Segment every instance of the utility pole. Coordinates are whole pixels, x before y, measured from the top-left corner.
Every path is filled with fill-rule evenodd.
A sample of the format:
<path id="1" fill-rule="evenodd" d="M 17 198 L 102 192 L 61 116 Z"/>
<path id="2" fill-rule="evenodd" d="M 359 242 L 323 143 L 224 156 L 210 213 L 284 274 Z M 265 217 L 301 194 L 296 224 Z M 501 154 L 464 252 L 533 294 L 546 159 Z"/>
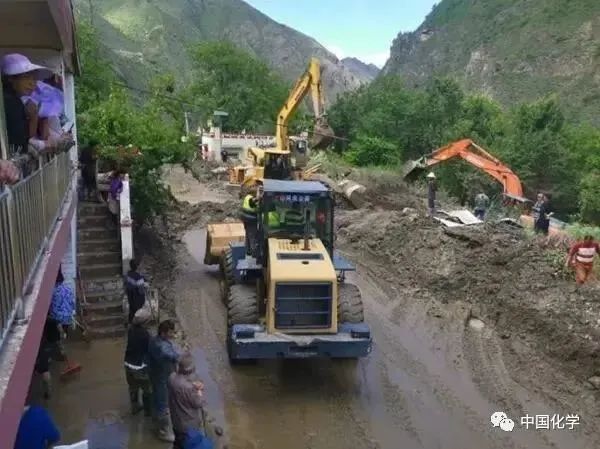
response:
<path id="1" fill-rule="evenodd" d="M 184 112 L 185 126 L 186 137 L 187 136 L 191 135 L 190 134 L 189 119 L 188 112 Z"/>
<path id="2" fill-rule="evenodd" d="M 94 9 L 93 0 L 88 0 L 89 7 L 90 13 L 90 24 L 93 29 L 94 29 Z"/>

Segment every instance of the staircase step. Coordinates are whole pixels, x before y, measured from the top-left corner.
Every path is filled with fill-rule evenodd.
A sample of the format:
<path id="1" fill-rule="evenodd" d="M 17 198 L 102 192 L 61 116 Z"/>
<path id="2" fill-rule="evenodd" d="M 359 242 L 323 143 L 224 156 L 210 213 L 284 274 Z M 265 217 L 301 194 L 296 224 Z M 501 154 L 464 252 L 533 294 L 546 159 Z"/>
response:
<path id="1" fill-rule="evenodd" d="M 87 306 L 94 304 L 99 304 L 119 302 L 120 305 L 125 294 L 124 289 L 122 288 L 108 291 L 98 291 L 92 292 L 86 291 Z"/>
<path id="2" fill-rule="evenodd" d="M 110 227 L 111 219 L 107 214 L 104 215 L 100 215 L 78 216 L 78 223 L 79 229 L 98 228 L 107 228 L 107 230 L 109 225 Z"/>
<path id="3" fill-rule="evenodd" d="M 83 281 L 83 285 L 86 295 L 101 294 L 106 294 L 123 293 L 123 277 L 120 275 L 112 275 L 104 278 L 100 277 L 90 278 L 82 277 Z"/>
<path id="4" fill-rule="evenodd" d="M 118 231 L 115 229 L 109 229 L 105 227 L 90 227 L 88 228 L 82 228 L 78 229 L 79 241 L 83 242 L 91 240 L 118 240 Z"/>
<path id="5" fill-rule="evenodd" d="M 80 266 L 91 266 L 101 264 L 106 264 L 121 263 L 121 257 L 120 252 L 110 251 L 105 251 L 103 247 L 98 247 L 99 251 L 94 251 L 82 252 L 78 253 L 78 262 Z"/>
<path id="6" fill-rule="evenodd" d="M 114 277 L 120 276 L 122 272 L 122 264 L 118 262 L 117 263 L 105 264 L 84 265 L 80 265 L 80 272 L 82 277 L 89 280 Z"/>
<path id="7" fill-rule="evenodd" d="M 92 239 L 78 242 L 78 251 L 81 253 L 92 253 L 96 251 L 100 250 L 108 252 L 115 252 L 120 253 L 121 247 L 119 240 L 115 238 L 108 239 Z"/>
<path id="8" fill-rule="evenodd" d="M 124 312 L 123 309 L 123 305 L 122 301 L 119 295 L 119 299 L 110 299 L 105 301 L 91 302 L 89 298 L 85 297 L 89 302 L 83 306 L 83 312 L 86 317 L 103 316 L 116 316 L 118 315 L 122 317 Z"/>
<path id="9" fill-rule="evenodd" d="M 123 326 L 125 321 L 125 315 L 121 312 L 120 314 L 112 315 L 91 315 L 86 317 L 85 321 L 89 329 L 100 329 L 107 328 L 120 325 Z"/>
<path id="10" fill-rule="evenodd" d="M 120 325 L 98 328 L 91 328 L 93 327 L 88 328 L 88 333 L 91 338 L 107 338 L 120 337 L 126 335 L 126 328 L 122 322 Z"/>
<path id="11" fill-rule="evenodd" d="M 79 202 L 79 215 L 106 215 L 109 213 L 107 204 L 89 202 Z"/>

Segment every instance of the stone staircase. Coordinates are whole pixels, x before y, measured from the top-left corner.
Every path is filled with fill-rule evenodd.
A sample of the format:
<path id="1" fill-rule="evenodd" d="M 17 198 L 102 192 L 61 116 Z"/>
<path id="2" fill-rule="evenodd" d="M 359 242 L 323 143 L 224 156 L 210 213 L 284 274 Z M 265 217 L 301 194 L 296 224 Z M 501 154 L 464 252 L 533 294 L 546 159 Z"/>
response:
<path id="1" fill-rule="evenodd" d="M 89 335 L 93 338 L 103 338 L 121 336 L 125 334 L 123 303 L 124 294 L 122 276 L 121 248 L 117 229 L 108 229 L 109 217 L 107 207 L 103 204 L 80 202 L 79 206 L 78 227 L 78 264 L 86 301 L 82 306 L 84 318 L 88 328 Z"/>

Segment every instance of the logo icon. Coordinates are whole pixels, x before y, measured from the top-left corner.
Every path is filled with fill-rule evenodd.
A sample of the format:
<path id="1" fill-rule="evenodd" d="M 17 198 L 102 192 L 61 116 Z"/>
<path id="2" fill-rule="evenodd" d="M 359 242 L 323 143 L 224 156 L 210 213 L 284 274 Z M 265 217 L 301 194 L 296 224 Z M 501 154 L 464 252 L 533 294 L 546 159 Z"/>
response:
<path id="1" fill-rule="evenodd" d="M 513 420 L 509 418 L 504 412 L 494 412 L 491 416 L 490 420 L 493 427 L 500 427 L 500 429 L 506 432 L 511 432 L 514 428 L 515 424 Z"/>
<path id="2" fill-rule="evenodd" d="M 500 423 L 503 419 L 507 419 L 507 415 L 503 412 L 494 412 L 491 416 L 490 420 L 494 428 L 495 427 L 499 427 Z"/>
<path id="3" fill-rule="evenodd" d="M 503 431 L 507 432 L 511 432 L 514 428 L 515 424 L 513 420 L 509 418 L 506 418 L 501 421 L 499 426 Z"/>

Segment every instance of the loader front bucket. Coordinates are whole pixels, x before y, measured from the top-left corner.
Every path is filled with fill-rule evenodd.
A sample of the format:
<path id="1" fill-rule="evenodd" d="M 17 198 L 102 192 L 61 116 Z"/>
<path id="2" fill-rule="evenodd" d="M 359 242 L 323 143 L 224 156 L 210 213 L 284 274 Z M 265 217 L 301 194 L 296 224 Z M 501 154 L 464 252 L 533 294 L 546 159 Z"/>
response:
<path id="1" fill-rule="evenodd" d="M 245 243 L 245 232 L 243 223 L 239 222 L 229 222 L 227 223 L 208 224 L 207 228 L 206 241 L 206 247 L 204 263 L 207 265 L 213 265 L 218 264 L 223 253 L 230 243 L 238 242 Z"/>
<path id="2" fill-rule="evenodd" d="M 334 140 L 335 134 L 333 130 L 329 125 L 327 121 L 324 117 L 320 117 L 322 118 L 317 119 L 312 136 L 310 140 L 310 147 L 315 150 L 327 148 Z"/>

